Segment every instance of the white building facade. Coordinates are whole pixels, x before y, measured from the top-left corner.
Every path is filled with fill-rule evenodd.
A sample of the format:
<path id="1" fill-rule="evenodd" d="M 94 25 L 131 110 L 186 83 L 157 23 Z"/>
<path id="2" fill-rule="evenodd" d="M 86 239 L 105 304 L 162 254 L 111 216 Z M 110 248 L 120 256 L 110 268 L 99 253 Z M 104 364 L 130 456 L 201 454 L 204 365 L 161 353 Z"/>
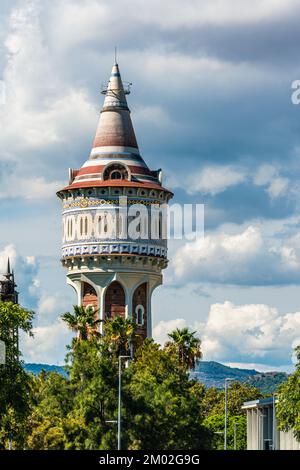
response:
<path id="1" fill-rule="evenodd" d="M 247 450 L 300 450 L 300 442 L 296 440 L 292 430 L 288 432 L 280 431 L 277 429 L 276 416 L 276 408 L 274 399 L 273 397 L 264 399 L 245 402 L 242 407 L 247 413 Z"/>

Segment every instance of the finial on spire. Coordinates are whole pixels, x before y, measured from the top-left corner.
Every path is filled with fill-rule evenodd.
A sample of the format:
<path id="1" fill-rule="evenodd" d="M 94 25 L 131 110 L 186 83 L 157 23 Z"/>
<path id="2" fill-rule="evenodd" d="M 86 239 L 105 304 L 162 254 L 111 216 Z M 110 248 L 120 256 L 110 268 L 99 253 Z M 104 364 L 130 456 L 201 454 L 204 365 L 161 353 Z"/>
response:
<path id="1" fill-rule="evenodd" d="M 117 46 L 115 46 L 114 50 L 115 48 L 115 59 L 114 64 L 117 65 Z"/>

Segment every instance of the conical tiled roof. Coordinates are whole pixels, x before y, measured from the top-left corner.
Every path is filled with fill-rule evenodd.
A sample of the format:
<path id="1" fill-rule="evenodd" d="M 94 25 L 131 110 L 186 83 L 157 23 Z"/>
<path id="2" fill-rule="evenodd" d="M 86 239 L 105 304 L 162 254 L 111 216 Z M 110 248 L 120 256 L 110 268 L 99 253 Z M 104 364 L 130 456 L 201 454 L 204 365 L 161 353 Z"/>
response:
<path id="1" fill-rule="evenodd" d="M 125 152 L 139 154 L 138 147 L 132 123 L 124 89 L 118 65 L 114 64 L 105 94 L 105 98 L 103 108 L 101 113 L 97 130 L 90 158 L 99 158 L 103 153 L 110 152 L 116 153 Z"/>
<path id="2" fill-rule="evenodd" d="M 125 94 L 129 94 L 129 90 L 124 88 L 120 73 L 118 64 L 115 63 L 112 68 L 110 79 L 107 86 L 103 92 L 105 99 L 100 115 L 95 137 L 91 151 L 88 159 L 79 170 L 71 170 L 70 175 L 70 185 L 66 189 L 77 187 L 107 186 L 113 183 L 116 186 L 136 186 L 141 185 L 146 187 L 161 188 L 160 171 L 151 171 L 146 164 L 140 154 Z M 113 164 L 117 168 L 124 168 L 124 177 L 121 179 L 111 179 L 111 173 L 108 169 L 113 168 Z"/>

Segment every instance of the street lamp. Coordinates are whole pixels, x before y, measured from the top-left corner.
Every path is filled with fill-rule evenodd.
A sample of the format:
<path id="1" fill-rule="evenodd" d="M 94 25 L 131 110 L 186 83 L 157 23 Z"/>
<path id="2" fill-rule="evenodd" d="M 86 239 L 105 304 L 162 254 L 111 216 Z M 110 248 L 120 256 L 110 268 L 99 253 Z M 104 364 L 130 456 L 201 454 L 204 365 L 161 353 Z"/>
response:
<path id="1" fill-rule="evenodd" d="M 118 401 L 118 450 L 121 450 L 121 379 L 122 367 L 121 369 L 122 363 L 122 359 L 131 359 L 131 356 L 125 355 L 120 355 L 119 358 L 119 382 Z"/>
<path id="2" fill-rule="evenodd" d="M 224 450 L 227 450 L 227 416 L 228 412 L 227 407 L 227 385 L 230 381 L 234 381 L 234 379 L 232 378 L 225 378 L 225 415 L 224 432 Z"/>
<path id="3" fill-rule="evenodd" d="M 273 408 L 272 431 L 272 450 L 276 450 L 276 403 L 276 396 L 274 392 L 273 397 Z"/>

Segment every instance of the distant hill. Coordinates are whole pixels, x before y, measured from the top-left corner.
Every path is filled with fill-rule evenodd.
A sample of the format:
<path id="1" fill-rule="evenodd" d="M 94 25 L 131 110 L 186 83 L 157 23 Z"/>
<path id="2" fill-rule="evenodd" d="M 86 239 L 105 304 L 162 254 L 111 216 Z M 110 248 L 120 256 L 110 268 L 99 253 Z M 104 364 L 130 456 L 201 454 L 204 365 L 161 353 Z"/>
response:
<path id="1" fill-rule="evenodd" d="M 238 381 L 248 383 L 248 384 L 258 388 L 263 394 L 269 394 L 274 392 L 280 383 L 284 382 L 288 378 L 288 374 L 281 372 L 271 372 L 263 373 L 259 372 L 254 369 L 246 369 L 234 368 L 212 361 L 201 361 L 194 372 L 190 373 L 192 377 L 197 379 L 208 387 L 216 387 L 220 389 L 224 387 L 225 378 L 232 378 Z"/>
<path id="2" fill-rule="evenodd" d="M 239 381 L 246 381 L 250 377 L 259 374 L 259 372 L 253 369 L 245 369 L 233 368 L 214 361 L 201 361 L 197 366 L 194 372 L 191 372 L 191 376 L 199 381 L 203 383 L 208 387 L 212 387 L 223 388 L 225 378 L 233 378 Z"/>
<path id="3" fill-rule="evenodd" d="M 258 388 L 263 394 L 270 394 L 274 392 L 279 384 L 287 380 L 288 374 L 281 372 L 276 372 L 261 373 L 253 369 L 247 369 L 233 368 L 214 361 L 201 361 L 194 372 L 191 372 L 191 377 L 196 379 L 207 387 L 216 387 L 220 389 L 224 387 L 224 382 L 225 378 L 232 378 L 238 381 L 248 383 L 248 384 Z M 37 375 L 43 370 L 47 372 L 54 371 L 63 375 L 68 376 L 63 366 L 34 363 L 29 363 L 24 365 L 25 370 L 30 373 Z"/>
<path id="4" fill-rule="evenodd" d="M 278 372 L 274 372 L 262 373 L 258 373 L 258 374 L 250 377 L 246 382 L 251 385 L 257 388 L 264 394 L 271 394 L 275 392 L 278 386 L 282 383 L 287 380 L 288 374 L 282 372 Z"/>

